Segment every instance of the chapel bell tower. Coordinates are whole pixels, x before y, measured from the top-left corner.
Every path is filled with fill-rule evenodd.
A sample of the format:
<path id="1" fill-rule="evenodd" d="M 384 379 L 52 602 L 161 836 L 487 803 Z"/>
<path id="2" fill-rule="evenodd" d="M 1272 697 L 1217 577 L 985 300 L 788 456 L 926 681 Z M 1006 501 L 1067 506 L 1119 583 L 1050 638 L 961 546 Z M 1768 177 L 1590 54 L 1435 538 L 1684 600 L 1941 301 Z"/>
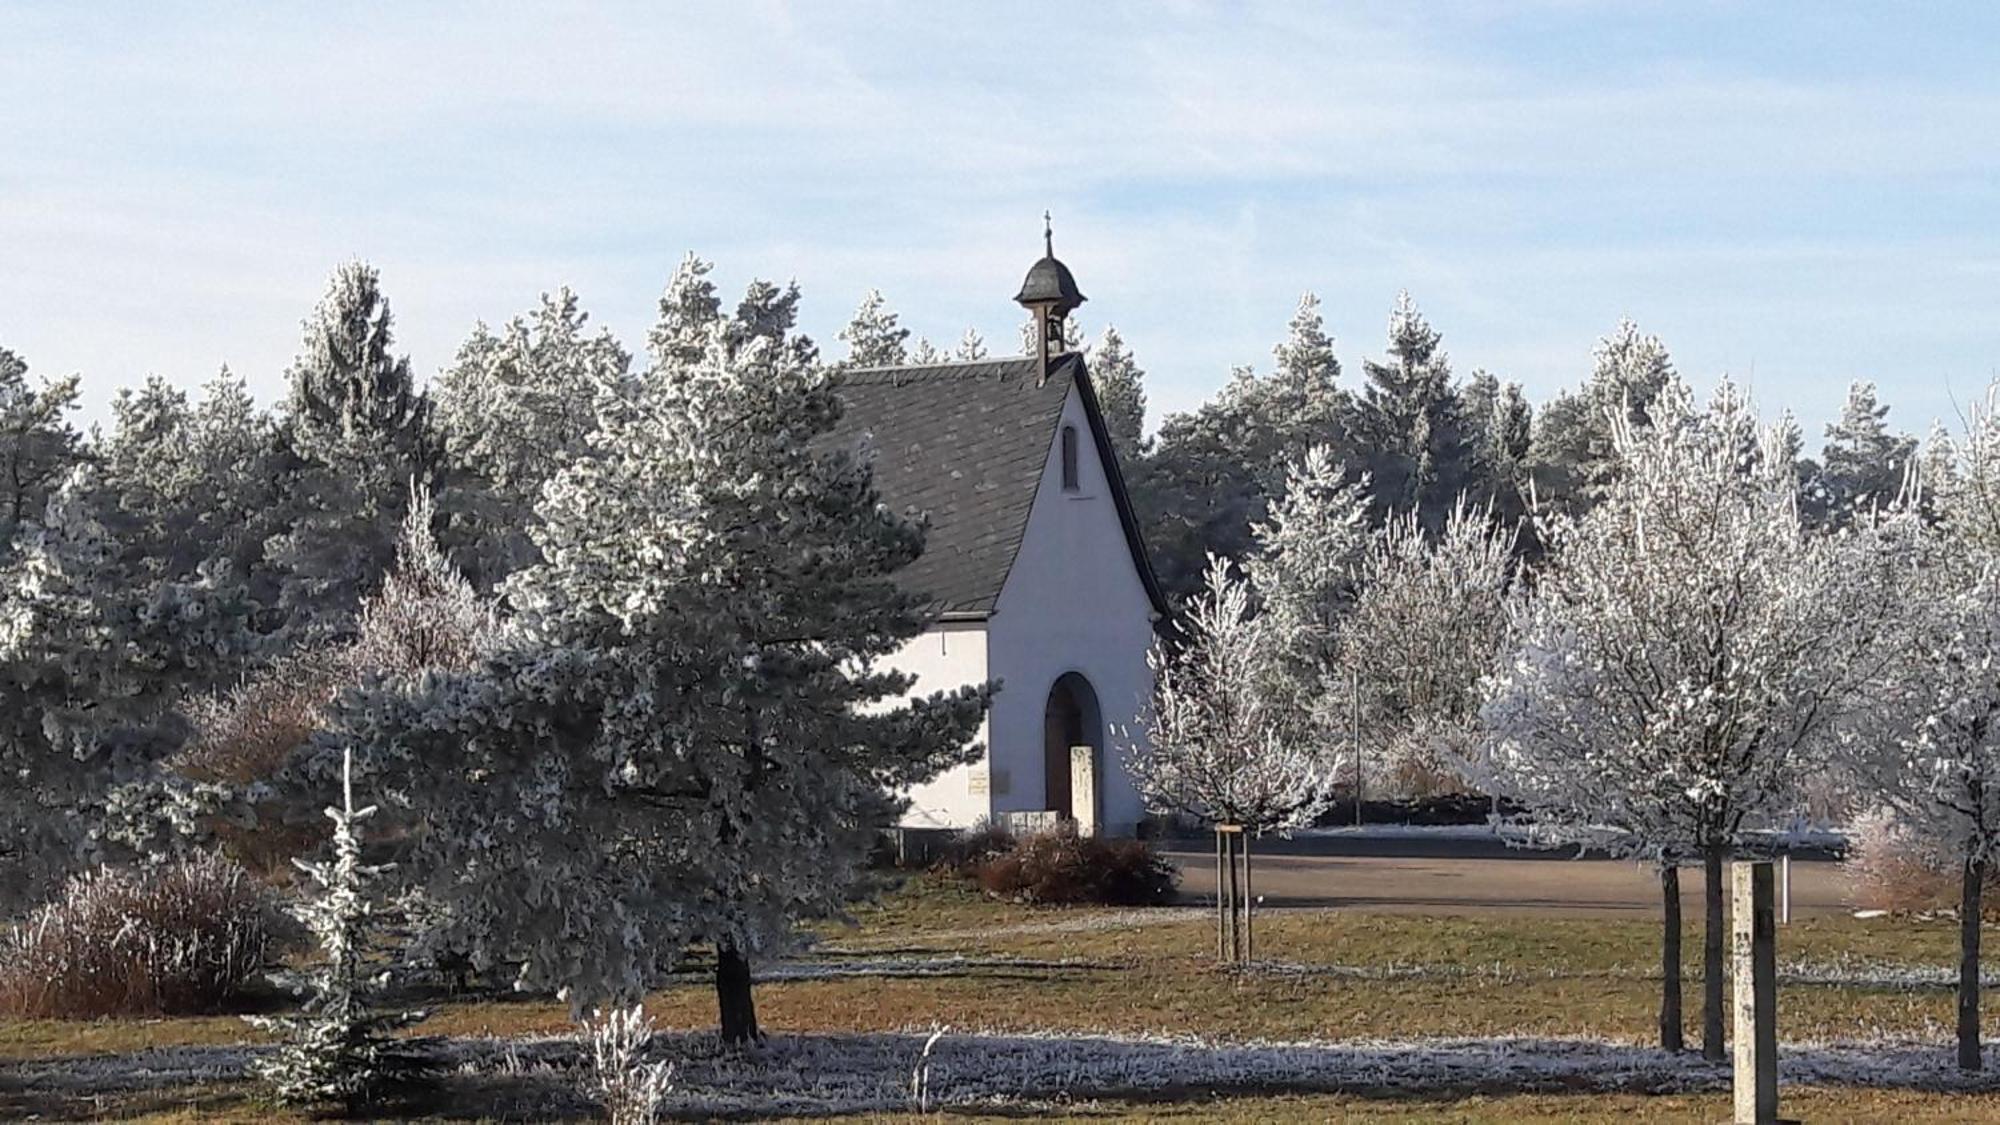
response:
<path id="1" fill-rule="evenodd" d="M 1069 269 L 1053 255 L 1051 217 L 1045 212 L 1045 254 L 1028 272 L 1015 301 L 1030 311 L 1035 327 L 1040 379 L 1046 380 L 1053 360 L 1064 352 L 1064 323 L 1066 316 L 1086 300 L 1079 290 Z"/>

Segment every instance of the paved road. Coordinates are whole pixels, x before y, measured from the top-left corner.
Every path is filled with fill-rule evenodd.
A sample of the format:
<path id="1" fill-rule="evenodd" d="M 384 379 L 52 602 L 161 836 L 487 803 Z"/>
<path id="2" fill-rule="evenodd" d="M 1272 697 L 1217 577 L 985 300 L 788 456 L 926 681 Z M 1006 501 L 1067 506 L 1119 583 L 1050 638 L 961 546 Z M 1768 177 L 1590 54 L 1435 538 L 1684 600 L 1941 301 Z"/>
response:
<path id="1" fill-rule="evenodd" d="M 1260 852 L 1255 856 L 1255 891 L 1264 907 L 1335 907 L 1399 913 L 1440 914 L 1518 913 L 1579 916 L 1658 916 L 1660 895 L 1657 878 L 1650 869 L 1625 861 L 1500 852 L 1465 841 L 1368 841 L 1349 841 L 1347 846 Z M 1794 860 L 1792 902 L 1794 918 L 1848 913 L 1848 881 L 1838 864 L 1821 860 Z M 1214 901 L 1214 854 L 1177 841 L 1164 853 L 1182 872 L 1181 892 L 1184 900 Z M 1683 916 L 1700 918 L 1701 871 L 1697 868 L 1682 871 Z"/>

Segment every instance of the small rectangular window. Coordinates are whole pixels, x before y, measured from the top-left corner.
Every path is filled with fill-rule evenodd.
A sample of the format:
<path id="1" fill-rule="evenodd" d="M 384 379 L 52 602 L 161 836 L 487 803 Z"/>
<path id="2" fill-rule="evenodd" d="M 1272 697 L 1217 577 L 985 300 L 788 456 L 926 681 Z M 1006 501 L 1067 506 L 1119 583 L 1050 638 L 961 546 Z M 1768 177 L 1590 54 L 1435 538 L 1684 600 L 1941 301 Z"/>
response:
<path id="1" fill-rule="evenodd" d="M 1062 486 L 1066 491 L 1076 491 L 1079 487 L 1078 437 L 1075 426 L 1065 425 L 1061 432 Z"/>

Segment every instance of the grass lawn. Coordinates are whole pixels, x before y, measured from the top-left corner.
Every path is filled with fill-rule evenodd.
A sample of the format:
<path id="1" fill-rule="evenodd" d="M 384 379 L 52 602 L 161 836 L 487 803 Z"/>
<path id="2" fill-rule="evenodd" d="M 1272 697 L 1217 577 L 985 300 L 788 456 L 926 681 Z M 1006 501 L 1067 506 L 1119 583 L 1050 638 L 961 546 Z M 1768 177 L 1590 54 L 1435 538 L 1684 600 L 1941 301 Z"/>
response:
<path id="1" fill-rule="evenodd" d="M 759 1014 L 768 1032 L 883 1031 L 946 1024 L 963 1031 L 1167 1032 L 1234 1041 L 1513 1035 L 1595 1035 L 1644 1042 L 1656 1036 L 1658 927 L 1645 920 L 1431 917 L 1351 911 L 1302 911 L 1261 915 L 1256 949 L 1271 965 L 1248 974 L 1215 967 L 1211 922 L 1200 910 L 1037 909 L 986 901 L 960 887 L 920 877 L 857 915 L 855 925 L 829 925 L 805 965 L 852 973 L 865 961 L 868 974 L 759 984 Z M 1627 1119 L 1638 1121 L 1714 1120 L 1728 1116 L 1724 1095 L 1494 1094 L 1445 1102 L 1329 1094 L 1211 1098 L 1197 1094 L 1174 1101 L 1084 1103 L 1075 1112 L 1101 1120 L 1354 1120 L 1513 1121 Z M 1851 1040 L 1883 1035 L 1943 1040 L 1954 1016 L 1950 990 L 1899 988 L 1881 984 L 1787 984 L 1779 997 L 1782 1039 Z M 1824 965 L 1950 967 L 1955 955 L 1955 924 L 1835 918 L 1802 922 L 1780 930 L 1780 961 Z M 125 1051 L 143 1047 L 255 1042 L 258 1035 L 232 1015 L 197 1019 L 0 1023 L 0 1061 Z M 2000 1120 L 2000 1095 L 1948 1095 L 1848 1089 L 1787 1090 L 1787 1110 L 1812 1120 Z M 444 1002 L 420 1031 L 457 1036 L 561 1035 L 572 1029 L 565 1006 L 511 998 Z M 283 1121 L 238 1084 L 118 1097 L 95 1108 L 147 1120 Z M 647 1007 L 664 1028 L 706 1028 L 714 1023 L 714 993 L 698 977 L 651 996 Z M 1699 1039 L 1699 922 L 1686 932 L 1688 1041 Z M 1988 1035 L 2000 1037 L 2000 1013 L 1988 1004 Z M 0 1117 L 9 1112 L 7 1083 L 0 1077 Z M 893 975 L 895 965 L 936 975 Z"/>

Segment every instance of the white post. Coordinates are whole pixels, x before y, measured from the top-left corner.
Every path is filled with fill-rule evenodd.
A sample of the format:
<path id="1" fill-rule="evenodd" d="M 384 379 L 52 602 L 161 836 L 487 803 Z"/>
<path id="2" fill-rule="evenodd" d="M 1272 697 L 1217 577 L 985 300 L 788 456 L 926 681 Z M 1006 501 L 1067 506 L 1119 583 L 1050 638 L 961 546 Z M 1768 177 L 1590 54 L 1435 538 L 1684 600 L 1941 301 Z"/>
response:
<path id="1" fill-rule="evenodd" d="M 1773 865 L 1768 861 L 1735 861 L 1732 866 L 1732 930 L 1734 993 L 1733 1071 L 1734 1125 L 1775 1125 L 1778 1121 L 1775 942 L 1773 919 Z"/>

